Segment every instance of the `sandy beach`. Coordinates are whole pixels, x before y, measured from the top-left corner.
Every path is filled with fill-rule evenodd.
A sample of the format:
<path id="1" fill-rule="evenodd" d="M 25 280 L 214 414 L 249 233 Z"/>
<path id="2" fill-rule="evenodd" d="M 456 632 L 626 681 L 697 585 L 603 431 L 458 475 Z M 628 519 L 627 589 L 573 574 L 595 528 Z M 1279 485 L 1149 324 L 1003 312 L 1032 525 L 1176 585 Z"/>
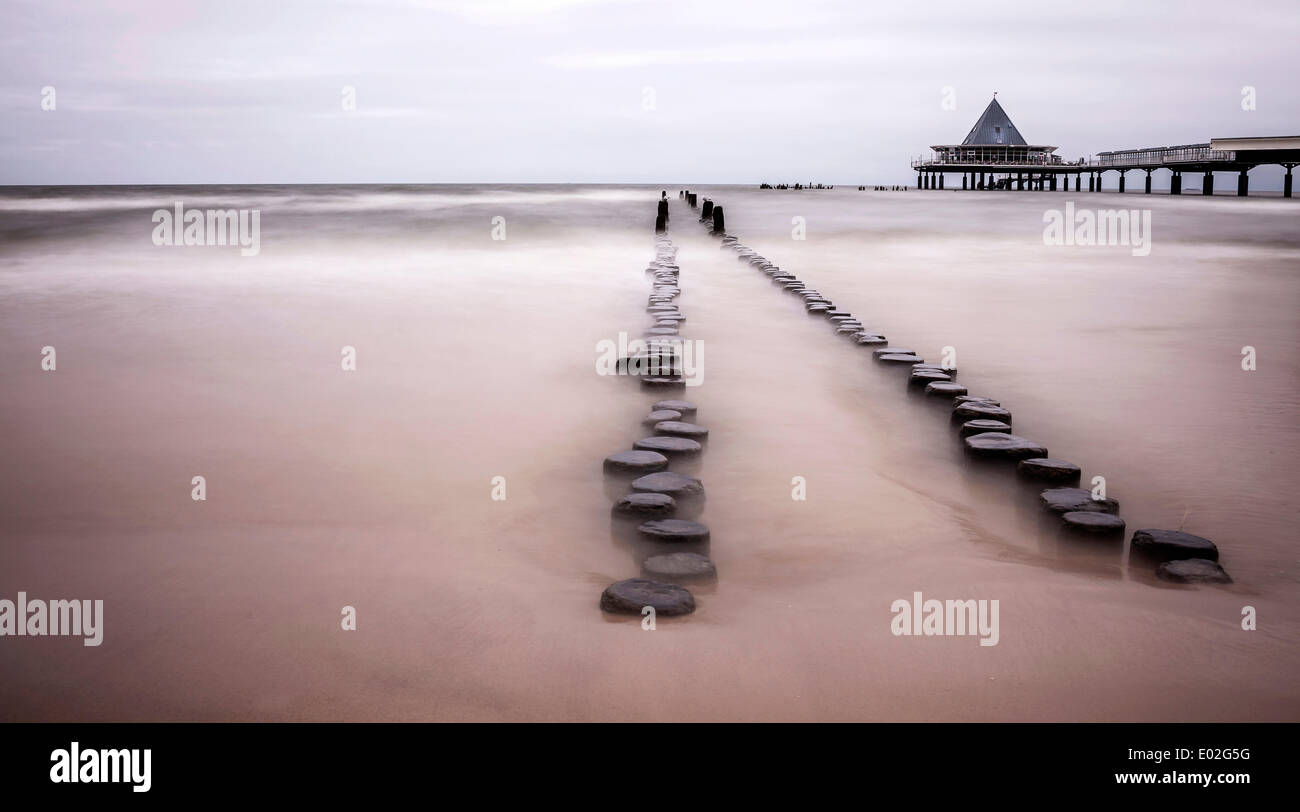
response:
<path id="1" fill-rule="evenodd" d="M 1 593 L 104 600 L 104 645 L 55 638 L 25 641 L 0 658 L 0 720 L 988 720 L 1151 721 L 1300 720 L 1300 577 L 1295 546 L 1300 482 L 1300 234 L 1295 203 L 1275 198 L 823 191 L 690 186 L 185 187 L 0 191 Z M 705 345 L 705 384 L 687 391 L 711 437 L 693 472 L 705 482 L 717 585 L 696 589 L 697 611 L 644 632 L 638 618 L 603 615 L 596 603 L 608 583 L 638 574 L 632 550 L 613 534 L 602 459 L 646 434 L 640 422 L 657 396 L 627 378 L 596 375 L 597 343 L 645 328 L 654 203 L 668 188 L 688 337 Z M 1066 538 L 1037 504 L 1040 488 L 967 460 L 943 405 L 920 396 L 718 243 L 675 197 L 685 187 L 725 204 L 728 230 L 897 341 L 936 361 L 943 346 L 956 348 L 961 383 L 1010 406 L 1020 433 L 1105 480 L 1130 528 L 1178 528 L 1215 540 L 1233 585 L 1175 588 L 1115 548 Z M 174 202 L 262 210 L 260 253 L 151 244 L 149 212 Z M 1153 251 L 1043 245 L 1043 211 L 1071 200 L 1091 207 L 1151 209 Z M 998 599 L 1000 642 L 984 648 L 972 637 L 899 637 L 890 633 L 890 603 L 919 591 L 928 597 Z M 340 631 L 341 607 L 356 607 L 357 631 Z M 45 345 L 57 347 L 57 372 L 40 368 Z M 340 370 L 343 346 L 356 348 L 356 371 Z M 1256 608 L 1258 629 L 1241 629 L 1242 607 Z M 206 478 L 206 502 L 191 499 L 193 476 Z M 791 240 L 792 217 L 806 218 L 807 239 Z M 1241 369 L 1245 345 L 1257 348 L 1257 370 Z M 806 479 L 807 500 L 791 499 L 792 477 Z M 493 500 L 493 477 L 505 477 L 507 498 Z M 508 237 L 491 239 L 499 215 Z"/>

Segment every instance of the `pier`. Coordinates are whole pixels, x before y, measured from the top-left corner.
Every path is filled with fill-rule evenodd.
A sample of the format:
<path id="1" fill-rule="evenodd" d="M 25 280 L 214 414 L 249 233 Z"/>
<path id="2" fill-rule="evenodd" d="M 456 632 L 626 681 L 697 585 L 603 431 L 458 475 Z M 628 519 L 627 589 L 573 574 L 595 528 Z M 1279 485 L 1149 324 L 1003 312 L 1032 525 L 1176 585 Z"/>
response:
<path id="1" fill-rule="evenodd" d="M 947 174 L 961 174 L 961 189 L 988 190 L 1068 190 L 1072 176 L 1076 193 L 1083 190 L 1082 175 L 1088 174 L 1088 192 L 1100 192 L 1105 172 L 1118 172 L 1118 192 L 1125 193 L 1129 171 L 1144 171 L 1143 193 L 1152 192 L 1152 173 L 1162 168 L 1170 172 L 1170 195 L 1182 194 L 1184 173 L 1203 175 L 1202 195 L 1214 195 L 1215 172 L 1228 172 L 1237 174 L 1237 196 L 1248 196 L 1250 170 L 1258 166 L 1274 164 L 1284 167 L 1283 197 L 1293 197 L 1293 168 L 1300 164 L 1300 136 L 1279 136 L 1214 138 L 1205 143 L 1100 152 L 1095 158 L 1068 163 L 1055 153 L 1056 146 L 1027 144 L 995 97 L 961 144 L 931 145 L 932 155 L 910 162 L 917 174 L 917 189 L 944 189 Z"/>

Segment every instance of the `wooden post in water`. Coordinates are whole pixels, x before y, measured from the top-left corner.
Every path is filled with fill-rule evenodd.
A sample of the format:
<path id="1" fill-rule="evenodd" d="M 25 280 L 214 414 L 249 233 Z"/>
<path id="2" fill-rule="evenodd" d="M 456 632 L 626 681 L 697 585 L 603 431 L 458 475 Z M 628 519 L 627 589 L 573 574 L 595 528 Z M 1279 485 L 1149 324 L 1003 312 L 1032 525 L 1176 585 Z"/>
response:
<path id="1" fill-rule="evenodd" d="M 725 223 L 723 209 L 721 206 L 714 206 L 712 211 L 713 225 L 713 234 L 721 234 L 725 233 Z"/>

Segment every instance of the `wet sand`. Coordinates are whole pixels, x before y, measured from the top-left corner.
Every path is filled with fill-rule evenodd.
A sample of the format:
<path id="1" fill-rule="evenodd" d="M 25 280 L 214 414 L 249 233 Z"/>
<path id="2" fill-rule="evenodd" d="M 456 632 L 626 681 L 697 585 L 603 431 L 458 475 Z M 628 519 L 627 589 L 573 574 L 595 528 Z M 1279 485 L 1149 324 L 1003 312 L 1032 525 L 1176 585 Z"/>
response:
<path id="1" fill-rule="evenodd" d="M 148 242 L 153 197 L 93 211 L 4 195 L 0 263 L 0 433 L 7 463 L 0 472 L 0 594 L 104 599 L 105 644 L 89 649 L 72 639 L 0 639 L 4 720 L 1300 720 L 1300 612 L 1296 548 L 1300 383 L 1300 209 L 1283 200 L 1122 198 L 1124 206 L 1153 208 L 1155 247 L 1148 258 L 1117 248 L 1053 248 L 1041 244 L 1044 207 L 1121 205 L 1115 194 L 697 190 L 725 204 L 729 230 L 892 338 L 936 360 L 941 346 L 957 347 L 960 382 L 1011 407 L 1017 431 L 1106 479 L 1130 527 L 1179 527 L 1217 541 L 1232 587 L 1169 588 L 1121 557 L 1062 539 L 1035 502 L 1038 489 L 966 462 L 941 405 L 907 393 L 902 370 L 883 369 L 710 237 L 674 198 L 671 237 L 680 250 L 684 336 L 706 342 L 705 385 L 686 390 L 712 434 L 701 464 L 718 585 L 697 591 L 698 611 L 643 632 L 638 619 L 601 616 L 596 601 L 607 583 L 638 574 L 628 547 L 612 536 L 600 460 L 645 434 L 639 422 L 659 395 L 595 373 L 596 342 L 643 328 L 655 189 L 602 187 L 388 190 L 212 191 L 213 204 L 263 206 L 262 254 L 245 259 L 229 248 L 157 248 Z M 1000 600 L 1000 643 L 982 648 L 974 637 L 893 637 L 889 604 L 918 591 L 929 597 Z M 58 372 L 40 371 L 40 347 L 58 348 Z M 358 607 L 358 631 L 339 630 L 342 606 Z M 341 346 L 357 347 L 357 372 L 339 370 Z M 1258 348 L 1258 371 L 1240 370 L 1241 346 Z M 1241 606 L 1257 607 L 1259 630 L 1240 630 Z M 193 475 L 207 477 L 208 501 L 190 501 Z M 791 240 L 791 216 L 807 218 L 808 240 Z M 508 239 L 489 239 L 494 215 L 507 217 Z M 791 477 L 807 478 L 807 501 L 791 500 Z M 507 500 L 491 500 L 492 477 L 507 477 Z"/>

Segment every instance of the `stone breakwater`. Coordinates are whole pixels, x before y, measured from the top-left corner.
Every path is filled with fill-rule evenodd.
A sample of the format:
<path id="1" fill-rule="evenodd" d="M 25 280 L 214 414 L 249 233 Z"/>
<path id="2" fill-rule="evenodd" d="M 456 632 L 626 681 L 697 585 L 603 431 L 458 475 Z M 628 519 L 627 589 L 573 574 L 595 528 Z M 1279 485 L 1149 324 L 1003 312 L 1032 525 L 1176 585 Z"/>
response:
<path id="1" fill-rule="evenodd" d="M 695 421 L 699 408 L 689 400 L 669 398 L 651 401 L 641 422 L 654 433 L 635 441 L 632 449 L 613 452 L 602 463 L 606 478 L 615 490 L 624 486 L 630 491 L 617 497 L 611 510 L 615 534 L 629 535 L 642 575 L 616 582 L 604 589 L 599 604 L 603 612 L 654 617 L 689 614 L 696 610 L 695 595 L 682 584 L 708 582 L 716 579 L 716 567 L 707 554 L 711 536 L 708 526 L 696 520 L 703 510 L 704 488 L 701 480 L 673 468 L 684 468 L 705 451 L 709 430 Z M 656 398 L 687 386 L 682 373 L 682 342 L 680 331 L 687 318 L 676 302 L 682 292 L 675 248 L 667 235 L 667 196 L 659 202 L 656 218 L 655 256 L 645 271 L 652 284 L 646 307 L 652 324 L 644 330 L 643 350 L 618 361 L 621 369 L 638 380 L 641 388 Z M 695 197 L 680 196 L 691 206 Z"/>
<path id="2" fill-rule="evenodd" d="M 906 386 L 921 397 L 952 402 L 951 422 L 966 453 L 975 460 L 1013 469 L 1020 479 L 1051 485 L 1039 497 L 1044 509 L 1059 517 L 1061 529 L 1092 544 L 1123 542 L 1127 524 L 1119 515 L 1119 501 L 1076 486 L 1083 470 L 1071 461 L 1051 457 L 1046 445 L 1013 433 L 1013 412 L 992 396 L 971 394 L 964 380 L 959 384 L 957 366 L 946 359 L 933 364 L 908 347 L 893 345 L 878 324 L 868 325 L 829 296 L 726 233 L 721 206 L 706 197 L 700 219 L 725 250 L 735 251 L 737 258 L 768 277 L 776 287 L 800 300 L 808 315 L 828 321 L 833 336 L 865 348 L 876 366 L 889 375 L 891 370 L 904 370 Z M 1219 562 L 1219 550 L 1212 541 L 1179 530 L 1135 529 L 1129 541 L 1130 562 L 1155 566 L 1155 576 L 1171 583 L 1231 583 L 1231 579 Z"/>

